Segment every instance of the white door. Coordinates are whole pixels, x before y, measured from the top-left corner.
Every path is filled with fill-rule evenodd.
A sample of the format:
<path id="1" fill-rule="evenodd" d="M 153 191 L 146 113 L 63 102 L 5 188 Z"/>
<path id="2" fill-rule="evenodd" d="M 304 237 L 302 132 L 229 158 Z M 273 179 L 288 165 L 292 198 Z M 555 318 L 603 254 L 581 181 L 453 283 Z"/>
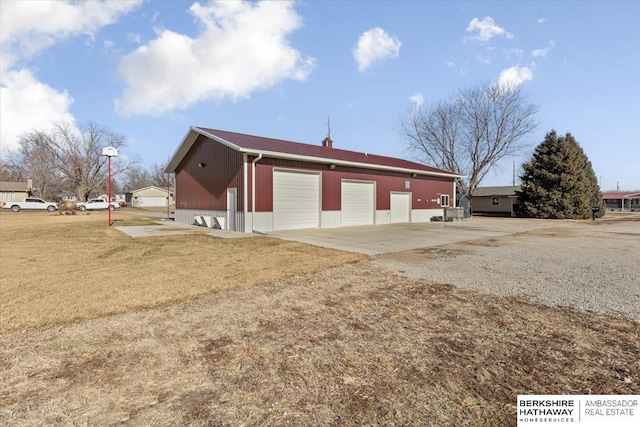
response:
<path id="1" fill-rule="evenodd" d="M 278 230 L 311 228 L 317 228 L 320 224 L 320 174 L 294 171 L 274 170 L 273 175 L 273 229 Z"/>
<path id="2" fill-rule="evenodd" d="M 375 187 L 373 182 L 357 181 L 343 181 L 341 185 L 341 226 L 370 225 L 374 224 L 375 202 Z"/>
<path id="3" fill-rule="evenodd" d="M 237 202 L 237 192 L 236 188 L 227 188 L 227 229 L 229 230 L 236 231 L 236 224 Z"/>
<path id="4" fill-rule="evenodd" d="M 411 197 L 411 193 L 399 193 L 392 192 L 390 195 L 390 223 L 401 223 L 410 222 Z"/>

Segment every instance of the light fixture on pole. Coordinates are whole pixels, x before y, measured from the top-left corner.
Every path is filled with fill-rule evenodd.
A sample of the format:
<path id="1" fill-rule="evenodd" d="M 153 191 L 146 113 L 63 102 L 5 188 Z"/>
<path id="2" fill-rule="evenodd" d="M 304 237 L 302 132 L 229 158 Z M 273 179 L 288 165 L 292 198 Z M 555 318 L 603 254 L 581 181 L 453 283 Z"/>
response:
<path id="1" fill-rule="evenodd" d="M 111 146 L 107 146 L 102 149 L 101 156 L 107 156 L 108 160 L 108 202 L 107 206 L 108 216 L 108 223 L 110 227 L 112 225 L 111 218 L 111 213 L 112 209 L 111 204 L 111 157 L 117 157 L 118 153 L 117 149 Z"/>

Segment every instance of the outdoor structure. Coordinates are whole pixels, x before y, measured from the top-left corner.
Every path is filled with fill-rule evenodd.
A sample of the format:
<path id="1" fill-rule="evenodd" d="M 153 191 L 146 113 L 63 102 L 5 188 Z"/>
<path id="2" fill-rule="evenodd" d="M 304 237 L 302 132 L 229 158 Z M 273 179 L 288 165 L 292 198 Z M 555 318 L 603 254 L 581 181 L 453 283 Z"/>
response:
<path id="1" fill-rule="evenodd" d="M 612 211 L 623 211 L 640 212 L 640 191 L 622 192 L 618 191 L 616 192 L 604 192 L 602 196 L 606 209 Z"/>
<path id="2" fill-rule="evenodd" d="M 78 200 L 77 196 L 74 194 L 70 192 L 63 192 L 59 194 L 58 197 L 62 202 L 73 202 Z"/>
<path id="3" fill-rule="evenodd" d="M 456 206 L 463 209 L 463 218 L 470 218 L 473 214 L 471 198 L 466 194 L 458 194 L 456 198 Z"/>
<path id="4" fill-rule="evenodd" d="M 175 203 L 173 191 L 169 191 L 168 189 L 155 186 L 149 186 L 139 189 L 133 190 L 131 193 L 130 205 L 134 207 L 139 207 L 143 208 L 152 207 L 167 207 L 167 197 L 169 197 L 169 203 L 172 207 Z"/>
<path id="5" fill-rule="evenodd" d="M 27 182 L 14 182 L 0 181 L 0 205 L 2 201 L 3 202 L 13 201 L 22 202 L 27 197 L 31 196 L 33 184 L 31 179 L 28 179 Z"/>
<path id="6" fill-rule="evenodd" d="M 515 216 L 514 207 L 517 198 L 516 191 L 520 190 L 520 186 L 496 186 L 492 187 L 477 187 L 472 197 L 473 214 L 479 214 L 495 216 Z"/>
<path id="7" fill-rule="evenodd" d="M 222 228 L 250 233 L 290 229 L 339 227 L 372 224 L 386 224 L 404 222 L 427 222 L 434 216 L 443 216 L 444 208 L 455 206 L 455 179 L 461 176 L 447 171 L 405 160 L 337 149 L 328 136 L 318 146 L 205 128 L 191 127 L 168 164 L 165 173 L 175 173 L 176 187 L 176 221 L 183 223 L 203 223 L 210 226 L 218 222 Z"/>

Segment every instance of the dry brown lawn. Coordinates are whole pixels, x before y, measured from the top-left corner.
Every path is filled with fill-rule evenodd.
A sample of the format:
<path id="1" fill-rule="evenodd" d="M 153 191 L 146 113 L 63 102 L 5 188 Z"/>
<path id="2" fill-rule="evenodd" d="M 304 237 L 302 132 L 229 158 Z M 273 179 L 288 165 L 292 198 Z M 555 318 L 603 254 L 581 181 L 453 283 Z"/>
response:
<path id="1" fill-rule="evenodd" d="M 229 426 L 388 425 L 451 426 L 516 425 L 516 394 L 640 394 L 640 325 L 633 320 L 538 305 L 523 299 L 499 297 L 458 287 L 398 276 L 353 255 L 265 238 L 222 241 L 206 236 L 159 237 L 133 240 L 88 219 L 31 216 L 37 223 L 21 223 L 25 219 L 0 214 L 2 262 L 31 264 L 22 272 L 39 279 L 33 282 L 18 274 L 11 276 L 18 284 L 2 279 L 0 358 L 0 424 L 22 426 L 44 425 Z M 192 261 L 193 250 L 205 248 L 214 254 L 233 253 L 227 264 Z M 165 267 L 166 276 L 136 277 L 129 272 L 148 262 Z M 99 280 L 119 264 L 124 265 L 113 280 Z M 40 321 L 29 321 L 30 315 L 16 312 L 18 305 Z M 87 312 L 74 317 L 67 305 Z M 44 235 L 46 244 L 36 244 L 35 239 Z M 252 266 L 253 261 L 265 267 L 264 272 Z M 26 241 L 31 250 L 17 248 Z M 93 277 L 92 285 L 85 285 L 86 277 Z M 54 267 L 62 261 L 64 272 Z M 99 296 L 102 304 L 89 301 Z M 75 291 L 74 299 L 63 295 Z"/>
<path id="2" fill-rule="evenodd" d="M 150 237 L 134 239 L 109 226 L 106 211 L 71 215 L 64 215 L 39 212 L 0 212 L 0 253 L 3 266 L 0 307 L 0 333 L 30 328 L 39 328 L 147 308 L 157 307 L 210 293 L 261 283 L 267 283 L 290 275 L 320 270 L 364 258 L 359 255 L 264 237 L 247 238 L 235 240 L 217 238 L 201 234 Z M 153 224 L 154 217 L 146 218 L 120 211 L 112 215 L 117 226 Z"/>

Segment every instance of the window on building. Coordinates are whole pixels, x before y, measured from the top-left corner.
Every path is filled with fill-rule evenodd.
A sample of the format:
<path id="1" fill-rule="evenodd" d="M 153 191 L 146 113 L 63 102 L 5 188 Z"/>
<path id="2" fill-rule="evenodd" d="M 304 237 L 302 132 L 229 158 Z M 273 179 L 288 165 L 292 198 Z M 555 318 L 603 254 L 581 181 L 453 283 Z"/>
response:
<path id="1" fill-rule="evenodd" d="M 449 195 L 441 195 L 441 203 L 440 201 L 441 206 L 449 206 Z"/>

